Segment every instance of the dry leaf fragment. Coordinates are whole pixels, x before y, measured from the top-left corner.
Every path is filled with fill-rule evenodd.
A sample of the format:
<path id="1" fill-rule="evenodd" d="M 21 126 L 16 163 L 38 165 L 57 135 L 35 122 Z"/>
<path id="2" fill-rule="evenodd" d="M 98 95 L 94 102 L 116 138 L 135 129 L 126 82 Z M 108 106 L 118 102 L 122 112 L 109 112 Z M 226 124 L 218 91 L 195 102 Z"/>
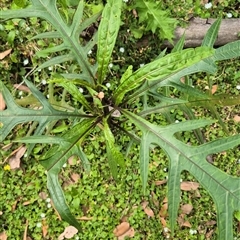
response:
<path id="1" fill-rule="evenodd" d="M 16 84 L 12 85 L 15 86 L 13 87 L 21 91 L 29 93 L 32 91 L 25 85 L 21 84 Z"/>
<path id="2" fill-rule="evenodd" d="M 6 104 L 2 94 L 0 91 L 0 110 L 4 110 L 6 108 Z"/>
<path id="3" fill-rule="evenodd" d="M 181 225 L 185 227 L 191 228 L 192 226 L 189 221 L 186 221 Z"/>
<path id="4" fill-rule="evenodd" d="M 194 207 L 190 204 L 185 204 L 181 206 L 182 213 L 185 214 L 190 214 L 193 208 Z"/>
<path id="5" fill-rule="evenodd" d="M 154 217 L 154 213 L 152 209 L 146 205 L 148 205 L 148 203 L 149 202 L 145 201 L 141 204 L 142 206 L 144 211 L 148 216 L 149 217 Z"/>
<path id="6" fill-rule="evenodd" d="M 63 240 L 65 238 L 69 239 L 73 237 L 74 237 L 75 234 L 79 232 L 78 231 L 75 227 L 71 226 L 67 226 L 69 227 L 66 227 L 64 231 L 58 238 L 58 240 Z"/>
<path id="7" fill-rule="evenodd" d="M 157 186 L 165 184 L 167 181 L 168 180 L 158 180 L 156 181 L 155 182 L 156 187 Z"/>
<path id="8" fill-rule="evenodd" d="M 181 190 L 187 191 L 196 190 L 197 190 L 199 186 L 199 183 L 195 182 L 189 182 L 185 181 L 187 182 L 181 182 L 181 186 L 180 184 Z"/>
<path id="9" fill-rule="evenodd" d="M 104 97 L 104 92 L 99 92 L 97 96 L 101 101 Z"/>
<path id="10" fill-rule="evenodd" d="M 168 211 L 168 203 L 164 203 L 161 208 L 159 214 L 160 217 L 165 217 L 163 218 L 167 217 L 168 213 L 167 209 Z"/>
<path id="11" fill-rule="evenodd" d="M 0 240 L 7 240 L 7 236 L 8 237 L 5 231 L 1 233 L 0 234 Z"/>
<path id="12" fill-rule="evenodd" d="M 12 170 L 20 168 L 20 160 L 22 156 L 23 156 L 26 151 L 26 147 L 22 147 L 24 146 L 20 147 L 16 153 L 14 154 L 16 155 L 11 156 L 9 159 L 9 163 L 10 167 Z"/>
<path id="13" fill-rule="evenodd" d="M 134 235 L 135 233 L 133 228 L 130 228 L 129 230 L 122 235 L 118 237 L 118 240 L 124 240 L 126 236 L 127 237 L 131 237 L 129 238 L 134 237 Z"/>
<path id="14" fill-rule="evenodd" d="M 71 177 L 71 178 L 75 183 L 78 182 L 79 178 L 80 180 L 80 175 L 76 173 L 72 173 L 70 177 Z"/>
<path id="15" fill-rule="evenodd" d="M 130 228 L 130 224 L 127 222 L 123 222 L 117 226 L 114 230 L 113 232 L 116 237 L 118 237 L 122 235 L 127 232 Z"/>
<path id="16" fill-rule="evenodd" d="M 5 57 L 11 53 L 12 49 L 9 49 L 5 51 L 0 53 L 0 60 L 4 59 Z"/>
<path id="17" fill-rule="evenodd" d="M 211 93 L 213 94 L 217 91 L 218 85 L 213 85 L 212 88 Z"/>
<path id="18" fill-rule="evenodd" d="M 240 116 L 239 115 L 235 115 L 233 119 L 235 122 L 240 122 Z"/>
<path id="19" fill-rule="evenodd" d="M 47 236 L 48 232 L 48 226 L 45 220 L 44 219 L 42 226 L 42 234 L 44 238 Z"/>
<path id="20" fill-rule="evenodd" d="M 47 197 L 48 196 L 46 192 L 41 192 L 40 191 L 39 196 L 42 200 L 45 200 Z"/>

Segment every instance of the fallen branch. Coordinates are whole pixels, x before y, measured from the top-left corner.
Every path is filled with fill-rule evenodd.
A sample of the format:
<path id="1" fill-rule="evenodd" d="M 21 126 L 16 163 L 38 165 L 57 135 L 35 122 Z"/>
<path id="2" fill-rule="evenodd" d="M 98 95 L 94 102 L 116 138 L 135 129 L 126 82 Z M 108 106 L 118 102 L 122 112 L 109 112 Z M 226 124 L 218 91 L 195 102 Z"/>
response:
<path id="1" fill-rule="evenodd" d="M 175 31 L 175 36 L 174 43 L 176 43 L 185 32 L 185 43 L 184 47 L 188 48 L 189 47 L 195 47 L 200 46 L 203 39 L 207 31 L 210 28 L 211 24 L 217 19 L 207 19 L 195 18 L 189 22 L 189 26 L 187 28 L 177 27 Z M 240 19 L 223 19 L 221 23 L 218 35 L 218 37 L 215 43 L 215 46 L 221 46 L 233 41 L 240 40 Z M 174 46 L 168 42 L 164 42 L 164 47 L 168 47 L 171 48 Z"/>

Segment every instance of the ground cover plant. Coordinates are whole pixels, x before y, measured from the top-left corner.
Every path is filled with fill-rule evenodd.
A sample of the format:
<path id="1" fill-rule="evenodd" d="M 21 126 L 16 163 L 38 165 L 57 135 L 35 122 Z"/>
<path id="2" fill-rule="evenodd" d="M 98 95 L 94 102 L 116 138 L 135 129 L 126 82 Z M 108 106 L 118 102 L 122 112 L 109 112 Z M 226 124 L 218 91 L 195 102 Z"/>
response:
<path id="1" fill-rule="evenodd" d="M 48 79 L 49 85 L 49 98 L 47 99 L 27 78 L 23 80 L 33 94 L 16 102 L 22 107 L 15 103 L 10 93 L 2 82 L 1 91 L 7 106 L 5 110 L 1 112 L 1 138 L 2 142 L 17 125 L 29 122 L 29 136 L 16 140 L 28 144 L 28 156 L 33 151 L 38 152 L 40 156 L 38 160 L 47 171 L 48 186 L 54 205 L 63 219 L 81 231 L 81 227 L 69 210 L 59 183 L 58 175 L 66 162 L 73 156 L 78 156 L 81 161 L 85 171 L 89 170 L 90 161 L 85 149 L 87 144 L 92 143 L 95 148 L 106 150 L 108 163 L 113 177 L 117 183 L 128 167 L 124 160 L 121 147 L 122 136 L 123 134 L 130 150 L 132 145 L 140 145 L 140 172 L 144 195 L 148 194 L 149 150 L 153 150 L 160 146 L 169 158 L 168 175 L 168 194 L 169 224 L 173 236 L 177 213 L 180 202 L 180 180 L 182 171 L 186 170 L 192 174 L 212 196 L 216 205 L 218 217 L 218 239 L 228 239 L 232 234 L 232 220 L 234 211 L 239 210 L 239 178 L 231 176 L 215 167 L 205 159 L 213 154 L 224 151 L 238 145 L 240 140 L 238 135 L 205 142 L 201 129 L 207 125 L 218 124 L 213 120 L 205 119 L 195 120 L 192 108 L 199 105 L 207 107 L 212 114 L 218 121 L 220 126 L 227 132 L 225 126 L 217 112 L 215 105 L 221 106 L 236 105 L 239 101 L 239 96 L 226 95 L 214 95 L 193 89 L 187 75 L 198 72 L 216 73 L 217 67 L 214 62 L 239 57 L 239 42 L 232 43 L 215 50 L 213 46 L 221 20 L 216 21 L 199 48 L 182 50 L 184 37 L 170 54 L 163 53 L 153 61 L 134 71 L 131 66 L 127 67 L 122 76 L 112 76 L 108 68 L 120 25 L 120 18 L 122 1 L 109 1 L 104 8 L 98 31 L 86 45 L 79 40 L 79 36 L 87 27 L 98 19 L 101 14 L 96 14 L 82 22 L 83 10 L 83 1 L 80 2 L 72 20 L 67 24 L 57 9 L 54 1 L 45 2 L 33 1 L 30 7 L 33 11 L 25 10 L 5 11 L 1 12 L 1 18 L 6 19 L 15 18 L 18 11 L 18 17 L 40 17 L 52 24 L 54 31 L 40 34 L 33 38 L 60 38 L 62 42 L 52 48 L 45 49 L 37 54 L 42 55 L 62 51 L 60 55 L 52 58 L 38 67 L 35 71 L 68 61 L 72 62 L 77 61 L 79 68 L 70 73 L 57 72 Z M 180 122 L 167 125 L 155 116 L 161 113 L 171 122 L 173 119 L 170 113 L 174 109 L 180 110 L 189 117 Z M 191 146 L 180 135 L 185 134 L 193 130 L 199 140 Z M 89 61 L 89 52 L 97 42 L 97 63 Z M 57 98 L 52 94 L 55 88 L 60 89 L 64 88 L 64 94 Z M 100 139 L 94 138 L 89 143 L 87 137 L 97 135 Z M 173 87 L 178 92 L 174 97 L 170 94 Z M 73 106 L 69 105 L 68 98 L 74 102 Z M 39 143 L 52 145 L 44 148 Z M 210 77 L 208 85 L 212 87 Z M 81 193 L 81 188 L 78 194 L 74 193 L 74 197 Z M 71 201 L 71 195 L 67 199 Z M 38 123 L 34 125 L 33 121 Z"/>

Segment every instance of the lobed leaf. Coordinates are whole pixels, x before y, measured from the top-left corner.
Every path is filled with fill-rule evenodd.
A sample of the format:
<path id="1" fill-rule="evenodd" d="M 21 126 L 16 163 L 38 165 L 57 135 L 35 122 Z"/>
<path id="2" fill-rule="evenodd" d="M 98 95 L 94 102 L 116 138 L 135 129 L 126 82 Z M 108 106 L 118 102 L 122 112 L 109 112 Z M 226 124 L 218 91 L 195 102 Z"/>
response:
<path id="1" fill-rule="evenodd" d="M 0 80 L 0 92 L 2 92 L 5 101 L 7 105 L 7 110 L 1 111 L 1 115 L 0 122 L 4 125 L 0 129 L 0 134 L 1 138 L 0 140 L 3 141 L 13 128 L 18 124 L 29 122 L 38 122 L 38 126 L 34 133 L 36 135 L 41 135 L 48 123 L 58 120 L 65 119 L 72 119 L 77 117 L 82 118 L 90 118 L 90 116 L 84 114 L 80 114 L 76 112 L 69 112 L 57 110 L 52 107 L 45 97 L 32 83 L 25 79 L 27 85 L 36 99 L 39 101 L 42 106 L 42 108 L 35 110 L 22 107 L 16 104 L 9 91 Z"/>
<path id="2" fill-rule="evenodd" d="M 218 226 L 219 239 L 233 239 L 233 233 L 232 224 L 233 212 L 240 209 L 240 178 L 234 177 L 224 172 L 207 162 L 206 158 L 209 154 L 221 152 L 234 147 L 240 144 L 240 135 L 237 135 L 217 140 L 203 144 L 199 146 L 190 146 L 176 139 L 174 134 L 180 131 L 188 131 L 200 128 L 211 123 L 213 121 L 205 120 L 195 120 L 183 122 L 162 127 L 149 123 L 144 119 L 136 115 L 125 110 L 121 112 L 128 118 L 141 130 L 143 135 L 142 140 L 148 144 L 153 143 L 159 145 L 166 153 L 169 158 L 169 169 L 168 194 L 169 214 L 171 229 L 171 233 L 173 234 L 176 221 L 177 213 L 180 201 L 180 173 L 184 170 L 189 171 L 210 194 L 217 206 Z M 144 158 L 140 161 L 147 163 L 148 159 L 145 153 L 139 157 Z M 143 147 L 147 147 L 146 143 Z"/>

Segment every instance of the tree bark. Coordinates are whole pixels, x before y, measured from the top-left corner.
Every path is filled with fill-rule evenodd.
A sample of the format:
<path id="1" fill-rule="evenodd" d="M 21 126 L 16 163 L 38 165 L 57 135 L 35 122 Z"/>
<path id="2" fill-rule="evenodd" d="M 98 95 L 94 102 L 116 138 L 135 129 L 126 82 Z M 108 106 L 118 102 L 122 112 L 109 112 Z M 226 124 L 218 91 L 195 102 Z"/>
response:
<path id="1" fill-rule="evenodd" d="M 185 43 L 184 48 L 195 47 L 200 46 L 205 35 L 207 31 L 210 28 L 211 24 L 217 19 L 207 19 L 195 18 L 189 22 L 189 26 L 187 28 L 177 27 L 175 31 L 174 45 L 175 44 L 185 32 Z M 239 40 L 240 40 L 240 19 L 223 19 L 221 23 L 217 39 L 215 43 L 215 46 L 221 46 L 234 41 Z M 163 47 L 173 48 L 172 44 L 166 41 L 165 43 L 164 41 Z"/>

